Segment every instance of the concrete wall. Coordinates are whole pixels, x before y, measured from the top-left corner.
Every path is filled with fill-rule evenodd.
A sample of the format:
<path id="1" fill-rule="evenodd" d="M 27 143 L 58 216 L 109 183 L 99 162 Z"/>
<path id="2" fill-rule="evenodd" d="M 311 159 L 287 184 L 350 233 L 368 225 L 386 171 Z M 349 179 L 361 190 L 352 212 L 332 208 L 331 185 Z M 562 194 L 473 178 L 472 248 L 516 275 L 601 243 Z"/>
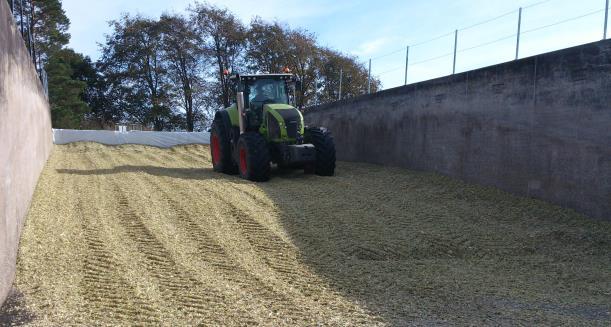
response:
<path id="1" fill-rule="evenodd" d="M 49 107 L 42 88 L 23 41 L 13 21 L 6 1 L 0 1 L 0 304 L 4 301 L 14 278 L 16 258 L 20 234 L 39 175 L 52 148 L 52 137 Z"/>
<path id="2" fill-rule="evenodd" d="M 334 133 L 339 159 L 383 164 L 437 172 L 480 184 L 493 186 L 518 194 L 547 200 L 600 219 L 611 220 L 611 40 L 607 40 L 402 87 L 314 108 L 306 114 L 306 123 L 327 126 Z"/>

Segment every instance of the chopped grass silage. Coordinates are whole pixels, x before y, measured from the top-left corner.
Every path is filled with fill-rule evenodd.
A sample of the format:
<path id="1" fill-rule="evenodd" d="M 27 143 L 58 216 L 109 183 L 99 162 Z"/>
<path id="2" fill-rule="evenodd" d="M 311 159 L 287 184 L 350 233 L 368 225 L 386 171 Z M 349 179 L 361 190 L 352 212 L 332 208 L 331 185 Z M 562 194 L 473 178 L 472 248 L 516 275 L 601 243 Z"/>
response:
<path id="1" fill-rule="evenodd" d="M 293 171 L 275 171 L 270 183 L 250 183 L 233 176 L 220 175 L 211 171 L 208 147 L 195 145 L 164 149 L 133 145 L 112 147 L 91 143 L 56 146 L 39 182 L 20 245 L 16 286 L 24 295 L 23 304 L 34 317 L 32 325 L 100 324 L 115 325 L 330 325 L 479 324 L 500 325 L 531 324 L 606 324 L 611 318 L 611 224 L 593 221 L 567 210 L 535 200 L 516 197 L 494 189 L 475 186 L 433 174 L 363 164 L 339 163 L 336 177 L 320 177 Z"/>

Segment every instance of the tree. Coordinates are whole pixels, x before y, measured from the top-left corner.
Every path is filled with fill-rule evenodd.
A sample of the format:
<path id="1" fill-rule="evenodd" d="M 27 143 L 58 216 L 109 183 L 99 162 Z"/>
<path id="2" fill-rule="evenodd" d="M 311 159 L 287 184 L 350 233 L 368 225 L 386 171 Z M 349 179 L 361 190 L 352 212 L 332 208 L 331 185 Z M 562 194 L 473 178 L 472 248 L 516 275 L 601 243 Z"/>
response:
<path id="1" fill-rule="evenodd" d="M 70 49 L 64 49 L 54 52 L 48 61 L 47 68 L 49 76 L 49 98 L 51 106 L 52 123 L 55 128 L 75 129 L 80 127 L 85 114 L 90 110 L 84 100 L 84 93 L 87 85 L 86 78 L 91 73 L 87 64 L 91 62 L 86 58 Z"/>
<path id="2" fill-rule="evenodd" d="M 222 9 L 206 3 L 196 3 L 194 8 L 191 8 L 191 20 L 194 22 L 196 30 L 199 34 L 202 48 L 208 51 L 208 55 L 213 58 L 215 65 L 215 72 L 212 73 L 219 85 L 220 95 L 219 102 L 226 107 L 230 106 L 231 92 L 228 74 L 224 74 L 226 70 L 235 72 L 235 68 L 240 66 L 242 56 L 245 45 L 246 35 L 246 30 L 242 23 L 230 12 L 226 9 Z"/>
<path id="3" fill-rule="evenodd" d="M 319 58 L 319 52 L 314 35 L 302 30 L 293 30 L 276 22 L 272 23 L 265 22 L 259 18 L 254 18 L 251 23 L 248 34 L 248 43 L 245 57 L 250 70 L 256 72 L 282 72 L 284 68 L 289 68 L 302 82 L 302 87 L 297 92 L 298 106 L 304 106 L 312 101 L 315 91 L 315 83 Z"/>
<path id="4" fill-rule="evenodd" d="M 18 21 L 24 21 L 24 34 L 26 42 L 32 53 L 34 60 L 38 68 L 44 67 L 53 53 L 60 50 L 69 43 L 70 36 L 68 30 L 70 23 L 64 11 L 60 0 L 17 0 L 15 2 L 14 15 Z"/>
<path id="5" fill-rule="evenodd" d="M 314 35 L 304 30 L 291 30 L 288 34 L 288 42 L 290 49 L 289 66 L 293 71 L 301 80 L 301 88 L 297 91 L 298 97 L 298 105 L 302 108 L 313 101 L 317 81 L 318 71 L 318 67 L 320 67 L 320 58 L 319 54 L 320 50 L 316 43 L 316 40 Z"/>
<path id="6" fill-rule="evenodd" d="M 94 65 L 90 63 L 93 74 L 88 75 L 87 81 L 87 86 L 84 93 L 84 99 L 91 111 L 85 116 L 89 123 L 88 127 L 96 127 L 102 129 L 107 128 L 125 119 L 125 112 L 124 108 L 128 107 L 125 102 L 119 89 L 113 87 L 106 77 L 101 74 L 101 70 L 98 64 Z"/>
<path id="7" fill-rule="evenodd" d="M 259 73 L 280 73 L 284 68 L 288 66 L 290 60 L 289 35 L 288 29 L 277 22 L 272 23 L 268 23 L 257 17 L 251 23 L 247 35 L 247 44 L 245 57 L 248 67 L 252 72 Z"/>
<path id="8" fill-rule="evenodd" d="M 317 70 L 319 75 L 319 82 L 321 87 L 319 91 L 319 99 L 321 103 L 336 101 L 339 97 L 339 91 L 340 71 L 342 74 L 342 98 L 349 98 L 367 93 L 368 76 L 368 72 L 364 65 L 359 63 L 355 57 L 346 56 L 334 50 L 325 48 L 319 50 L 320 55 L 319 66 Z M 379 79 L 373 78 L 371 82 L 371 91 L 375 92 L 379 89 L 380 83 Z"/>
<path id="9" fill-rule="evenodd" d="M 135 120 L 144 125 L 151 123 L 157 132 L 170 127 L 173 116 L 170 100 L 170 86 L 168 78 L 167 63 L 164 59 L 164 50 L 162 42 L 162 31 L 157 21 L 137 16 L 124 15 L 120 20 L 111 22 L 113 33 L 107 36 L 106 42 L 102 49 L 101 69 L 111 88 L 117 92 L 129 118 Z"/>
<path id="10" fill-rule="evenodd" d="M 195 92 L 203 92 L 203 80 L 200 76 L 204 62 L 204 50 L 200 48 L 198 44 L 201 43 L 199 36 L 191 27 L 189 23 L 184 17 L 177 15 L 162 15 L 159 24 L 162 32 L 163 42 L 163 59 L 167 61 L 168 69 L 168 76 L 173 86 L 173 91 L 178 94 L 179 99 L 178 103 L 185 111 L 185 121 L 187 131 L 193 131 L 194 127 L 196 114 L 198 110 L 197 103 L 198 96 Z"/>

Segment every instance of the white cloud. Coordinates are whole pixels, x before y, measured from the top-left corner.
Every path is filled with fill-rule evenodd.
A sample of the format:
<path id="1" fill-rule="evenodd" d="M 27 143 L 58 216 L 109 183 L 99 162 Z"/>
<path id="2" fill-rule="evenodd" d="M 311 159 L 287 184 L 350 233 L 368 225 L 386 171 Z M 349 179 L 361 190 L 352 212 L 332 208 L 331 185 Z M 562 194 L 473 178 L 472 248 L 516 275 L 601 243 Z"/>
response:
<path id="1" fill-rule="evenodd" d="M 379 38 L 361 43 L 356 49 L 351 51 L 351 54 L 358 56 L 365 57 L 369 57 L 380 53 L 384 49 L 388 48 L 388 46 L 392 45 L 392 49 L 396 48 L 396 45 L 393 45 L 393 38 L 387 37 L 381 37 Z"/>
<path id="2" fill-rule="evenodd" d="M 334 15 L 351 4 L 347 1 L 342 1 L 328 2 L 319 0 L 315 1 L 299 1 L 277 0 L 259 0 L 255 2 L 249 1 L 217 0 L 213 0 L 209 3 L 222 7 L 228 8 L 233 12 L 244 22 L 249 22 L 253 17 L 258 16 L 268 20 L 277 20 L 289 23 L 294 20 L 300 20 L 308 18 Z"/>

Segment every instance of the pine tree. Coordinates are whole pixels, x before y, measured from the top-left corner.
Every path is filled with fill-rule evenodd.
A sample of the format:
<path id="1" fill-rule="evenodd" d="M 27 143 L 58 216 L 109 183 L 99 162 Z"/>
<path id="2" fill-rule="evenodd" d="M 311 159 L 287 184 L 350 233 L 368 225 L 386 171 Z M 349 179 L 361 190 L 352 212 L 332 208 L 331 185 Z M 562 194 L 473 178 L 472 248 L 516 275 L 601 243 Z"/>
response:
<path id="1" fill-rule="evenodd" d="M 87 86 L 86 80 L 91 71 L 87 66 L 88 60 L 81 55 L 70 49 L 63 49 L 53 53 L 48 61 L 47 68 L 49 79 L 49 100 L 51 105 L 52 123 L 54 128 L 73 129 L 78 129 L 81 125 L 86 113 L 89 112 L 89 108 L 84 101 L 84 93 Z"/>

